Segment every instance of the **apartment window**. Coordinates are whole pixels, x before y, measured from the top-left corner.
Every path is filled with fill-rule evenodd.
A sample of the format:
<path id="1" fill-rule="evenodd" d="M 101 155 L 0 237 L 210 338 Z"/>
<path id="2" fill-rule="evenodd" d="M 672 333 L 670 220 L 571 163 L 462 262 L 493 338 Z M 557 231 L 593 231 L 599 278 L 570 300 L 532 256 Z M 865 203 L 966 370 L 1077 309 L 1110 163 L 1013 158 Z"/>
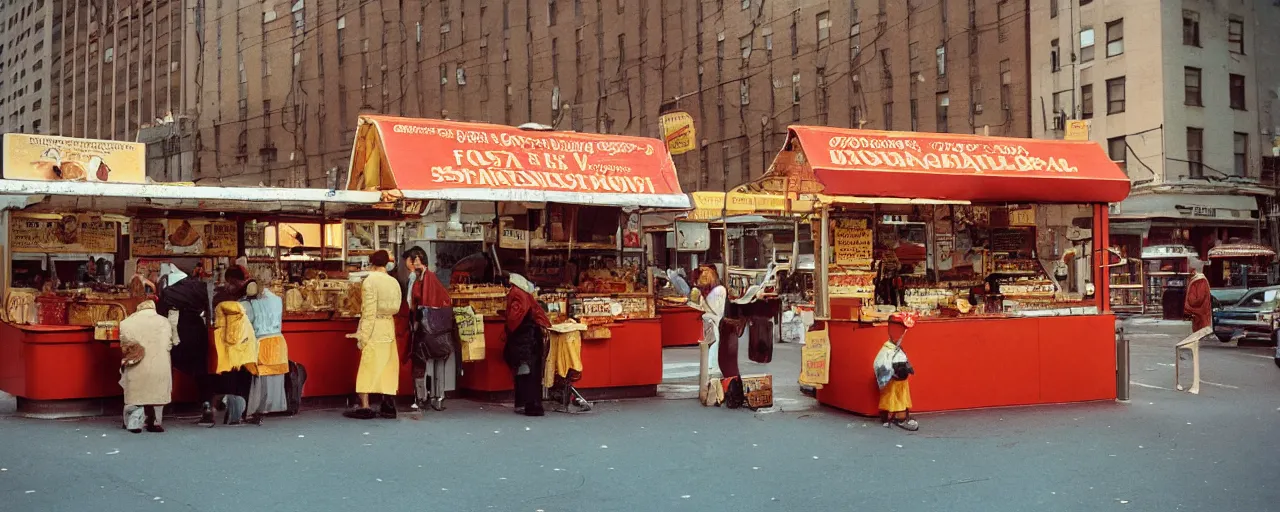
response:
<path id="1" fill-rule="evenodd" d="M 1050 0 L 1049 5 L 1049 14 L 1051 19 L 1057 18 L 1059 9 L 1058 0 Z"/>
<path id="2" fill-rule="evenodd" d="M 1244 24 L 1242 20 L 1236 19 L 1231 19 L 1228 23 L 1228 48 L 1231 53 L 1238 54 L 1244 54 Z"/>
<path id="3" fill-rule="evenodd" d="M 625 34 L 619 34 L 618 37 L 619 70 L 620 73 L 623 70 L 626 59 L 626 43 Z"/>
<path id="4" fill-rule="evenodd" d="M 829 101 L 826 77 L 826 70 L 823 66 L 816 69 L 816 88 L 815 92 L 817 96 L 818 125 L 823 126 L 827 125 L 828 121 L 828 107 Z"/>
<path id="5" fill-rule="evenodd" d="M 948 124 L 949 98 L 947 95 L 939 95 L 937 101 L 937 132 L 942 133 L 946 133 L 949 131 Z"/>
<path id="6" fill-rule="evenodd" d="M 109 63 L 113 61 L 114 57 L 114 47 L 109 47 L 104 50 L 104 63 Z"/>
<path id="7" fill-rule="evenodd" d="M 830 31 L 831 25 L 830 14 L 827 10 L 817 15 L 817 33 L 819 45 L 826 44 L 830 38 Z"/>
<path id="8" fill-rule="evenodd" d="M 800 83 L 801 81 L 800 72 L 795 70 L 792 75 L 792 105 L 799 105 L 801 100 Z"/>
<path id="9" fill-rule="evenodd" d="M 1053 39 L 1051 41 L 1050 62 L 1052 71 L 1057 72 L 1061 70 L 1060 55 L 1060 46 L 1059 39 Z"/>
<path id="10" fill-rule="evenodd" d="M 1123 30 L 1123 19 L 1106 23 L 1106 32 L 1107 42 L 1106 53 L 1107 57 L 1112 57 L 1120 55 L 1124 53 Z"/>
<path id="11" fill-rule="evenodd" d="M 1108 114 L 1113 114 L 1125 112 L 1125 77 L 1111 79 L 1106 81 L 1107 88 Z"/>
<path id="12" fill-rule="evenodd" d="M 558 62 L 559 58 L 558 47 L 558 38 L 551 38 L 551 68 L 553 85 L 559 85 L 559 69 Z M 555 103 L 552 106 L 558 108 Z"/>
<path id="13" fill-rule="evenodd" d="M 1188 106 L 1203 106 L 1201 83 L 1201 69 L 1192 67 L 1184 67 L 1184 85 L 1185 97 L 1184 104 Z"/>
<path id="14" fill-rule="evenodd" d="M 742 0 L 741 5 L 742 10 L 746 10 L 750 8 L 751 6 L 751 0 Z"/>
<path id="15" fill-rule="evenodd" d="M 1243 75 L 1231 74 L 1229 77 L 1229 89 L 1230 105 L 1232 109 L 1241 110 L 1246 110 L 1245 79 Z"/>
<path id="16" fill-rule="evenodd" d="M 441 20 L 448 20 L 450 16 L 449 11 L 449 0 L 439 0 L 439 6 L 440 16 Z"/>
<path id="17" fill-rule="evenodd" d="M 1200 36 L 1200 24 L 1199 15 L 1196 11 L 1183 10 L 1183 45 L 1201 47 Z"/>
<path id="18" fill-rule="evenodd" d="M 918 120 L 918 100 L 914 99 L 909 99 L 909 109 L 910 131 L 919 131 Z"/>
<path id="19" fill-rule="evenodd" d="M 860 41 L 860 23 L 855 23 L 851 26 L 850 33 L 850 60 L 852 61 L 856 59 L 860 53 L 861 48 Z"/>
<path id="20" fill-rule="evenodd" d="M 1092 119 L 1094 112 L 1094 99 L 1093 84 L 1089 84 L 1081 86 L 1081 119 Z"/>
<path id="21" fill-rule="evenodd" d="M 1187 127 L 1186 132 L 1186 142 L 1189 176 L 1193 178 L 1199 178 L 1203 177 L 1203 129 Z"/>
<path id="22" fill-rule="evenodd" d="M 936 49 L 936 59 L 937 75 L 940 77 L 945 76 L 946 72 L 946 48 L 944 44 Z"/>
<path id="23" fill-rule="evenodd" d="M 1090 28 L 1082 30 L 1079 35 L 1080 41 L 1081 62 L 1091 62 L 1094 58 L 1094 54 L 1095 40 L 1094 29 Z"/>
<path id="24" fill-rule="evenodd" d="M 884 130 L 893 130 L 893 102 L 886 102 L 883 106 Z"/>
<path id="25" fill-rule="evenodd" d="M 556 24 L 557 12 L 557 4 L 556 0 L 547 0 L 547 13 L 548 17 L 547 24 L 549 26 L 553 26 Z"/>
<path id="26" fill-rule="evenodd" d="M 791 53 L 792 57 L 796 57 L 799 53 L 798 44 L 798 11 L 793 12 L 792 21 L 790 27 Z"/>
<path id="27" fill-rule="evenodd" d="M 1052 94 L 1053 118 L 1053 130 L 1065 130 L 1066 108 L 1064 102 L 1065 92 L 1058 92 Z"/>
<path id="28" fill-rule="evenodd" d="M 745 66 L 751 54 L 753 36 L 749 34 L 740 38 L 740 45 L 742 64 Z"/>
<path id="29" fill-rule="evenodd" d="M 998 41 L 1002 43 L 1006 42 L 1009 37 L 1009 27 L 1014 22 L 1006 18 L 1008 0 L 1001 0 L 997 5 L 997 25 Z"/>
<path id="30" fill-rule="evenodd" d="M 749 105 L 750 101 L 750 92 L 749 81 L 745 79 L 740 81 L 740 105 Z"/>
<path id="31" fill-rule="evenodd" d="M 1248 175 L 1247 171 L 1248 161 L 1248 134 L 1238 132 L 1234 134 L 1234 175 L 1244 177 Z"/>
<path id="32" fill-rule="evenodd" d="M 32 88 L 32 92 L 37 92 L 41 90 L 42 86 L 42 80 L 38 79 L 34 81 Z M 1234 91 L 1233 93 L 1233 99 L 1234 97 Z"/>
<path id="33" fill-rule="evenodd" d="M 458 65 L 456 68 L 456 83 L 459 85 L 466 85 L 467 83 L 466 75 L 464 66 Z"/>
<path id="34" fill-rule="evenodd" d="M 1092 0 L 1080 0 L 1079 4 L 1082 6 L 1088 5 L 1092 3 Z"/>
<path id="35" fill-rule="evenodd" d="M 1119 162 L 1127 162 L 1127 151 L 1126 138 L 1122 135 L 1121 137 L 1109 138 L 1107 144 L 1109 157 L 1112 161 Z"/>

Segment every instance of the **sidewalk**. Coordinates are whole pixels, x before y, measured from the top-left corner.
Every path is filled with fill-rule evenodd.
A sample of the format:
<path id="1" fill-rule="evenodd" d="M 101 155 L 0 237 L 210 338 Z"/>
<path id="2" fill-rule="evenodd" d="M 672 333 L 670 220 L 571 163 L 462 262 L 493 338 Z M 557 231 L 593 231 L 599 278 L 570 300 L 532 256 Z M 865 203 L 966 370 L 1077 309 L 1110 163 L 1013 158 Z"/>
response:
<path id="1" fill-rule="evenodd" d="M 818 408 L 817 400 L 801 394 L 797 380 L 800 372 L 802 344 L 778 343 L 774 345 L 773 360 L 766 365 L 749 361 L 745 345 L 740 349 L 740 371 L 745 375 L 771 374 L 773 378 L 774 408 L 762 409 L 761 413 L 803 411 Z M 658 389 L 659 397 L 666 399 L 696 399 L 698 395 L 699 347 L 667 347 L 663 352 L 663 382 Z"/>

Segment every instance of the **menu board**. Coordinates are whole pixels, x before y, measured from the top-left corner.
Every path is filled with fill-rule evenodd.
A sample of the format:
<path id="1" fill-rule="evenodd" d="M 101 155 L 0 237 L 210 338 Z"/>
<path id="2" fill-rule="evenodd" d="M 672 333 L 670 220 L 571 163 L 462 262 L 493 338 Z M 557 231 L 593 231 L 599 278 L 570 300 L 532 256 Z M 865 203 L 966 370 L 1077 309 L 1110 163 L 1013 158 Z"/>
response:
<path id="1" fill-rule="evenodd" d="M 846 272 L 842 273 L 833 273 L 829 275 L 828 293 L 830 297 L 847 298 L 855 298 L 870 299 L 874 297 L 875 290 L 874 273 L 870 272 Z"/>
<path id="2" fill-rule="evenodd" d="M 118 223 L 104 220 L 100 215 L 80 214 L 69 214 L 60 216 L 32 216 L 14 215 L 10 222 L 9 242 L 13 252 L 28 253 L 115 253 L 117 249 L 118 235 Z"/>
<path id="3" fill-rule="evenodd" d="M 194 256 L 237 257 L 238 237 L 236 223 L 231 221 L 183 220 L 140 219 L 133 222 L 131 238 L 131 248 L 133 256 Z"/>
<path id="4" fill-rule="evenodd" d="M 997 252 L 1019 252 L 1029 248 L 1029 231 L 1022 229 L 999 229 L 993 231 L 991 237 L 991 243 L 992 251 Z"/>
<path id="5" fill-rule="evenodd" d="M 836 219 L 833 231 L 833 244 L 835 253 L 834 264 L 862 269 L 870 269 L 873 258 L 873 232 L 867 219 Z"/>

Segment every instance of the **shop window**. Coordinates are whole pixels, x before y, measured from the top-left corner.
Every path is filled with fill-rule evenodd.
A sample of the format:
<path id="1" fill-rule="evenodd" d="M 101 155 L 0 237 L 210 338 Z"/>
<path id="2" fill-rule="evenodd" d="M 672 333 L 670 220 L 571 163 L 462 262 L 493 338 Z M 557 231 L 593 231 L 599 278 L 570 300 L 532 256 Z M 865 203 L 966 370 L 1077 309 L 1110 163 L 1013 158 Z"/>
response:
<path id="1" fill-rule="evenodd" d="M 1126 102 L 1126 92 L 1125 90 L 1126 82 L 1124 77 L 1111 79 L 1106 82 L 1107 88 L 1108 114 L 1124 113 Z"/>
<path id="2" fill-rule="evenodd" d="M 1184 67 L 1184 96 L 1185 94 L 1184 104 L 1188 106 L 1203 106 L 1201 86 L 1201 69 L 1192 67 Z"/>
<path id="3" fill-rule="evenodd" d="M 1246 99 L 1245 78 L 1243 75 L 1231 74 L 1229 77 L 1229 86 L 1230 108 L 1237 110 L 1246 110 Z"/>

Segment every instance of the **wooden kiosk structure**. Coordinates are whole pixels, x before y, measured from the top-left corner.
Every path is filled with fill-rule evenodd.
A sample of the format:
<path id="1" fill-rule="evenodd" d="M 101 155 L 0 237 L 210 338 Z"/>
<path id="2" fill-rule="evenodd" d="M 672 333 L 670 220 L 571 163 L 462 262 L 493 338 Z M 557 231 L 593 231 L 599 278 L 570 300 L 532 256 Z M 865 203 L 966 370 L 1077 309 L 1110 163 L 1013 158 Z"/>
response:
<path id="1" fill-rule="evenodd" d="M 912 310 L 922 317 L 906 336 L 904 345 L 918 373 L 911 378 L 915 410 L 928 411 L 1112 399 L 1116 396 L 1114 318 L 1108 301 L 1108 203 L 1123 200 L 1130 188 L 1128 179 L 1096 143 L 997 138 L 963 135 L 884 132 L 793 125 L 783 149 L 765 176 L 743 187 L 744 192 L 779 195 L 791 201 L 815 201 L 816 281 L 816 329 L 826 328 L 831 342 L 829 379 L 816 394 L 821 403 L 860 414 L 877 414 L 878 396 L 872 361 L 888 335 L 884 320 L 891 311 Z"/>
<path id="2" fill-rule="evenodd" d="M 523 274 L 540 287 L 552 316 L 574 316 L 590 324 L 582 347 L 583 377 L 575 386 L 590 396 L 653 396 L 662 378 L 661 324 L 644 264 L 639 208 L 688 209 L 690 199 L 681 192 L 672 161 L 661 141 L 645 138 L 568 132 L 530 131 L 507 126 L 379 116 L 360 117 L 347 191 L 376 191 L 409 199 L 492 205 L 493 221 L 486 228 L 484 251 L 502 270 Z M 503 359 L 505 336 L 501 312 L 505 290 L 493 283 L 451 280 L 448 284 L 456 306 L 471 305 L 484 315 L 484 359 L 464 363 L 459 387 L 474 397 L 501 398 L 513 388 L 511 373 Z M 426 218 L 426 222 L 449 220 Z"/>

